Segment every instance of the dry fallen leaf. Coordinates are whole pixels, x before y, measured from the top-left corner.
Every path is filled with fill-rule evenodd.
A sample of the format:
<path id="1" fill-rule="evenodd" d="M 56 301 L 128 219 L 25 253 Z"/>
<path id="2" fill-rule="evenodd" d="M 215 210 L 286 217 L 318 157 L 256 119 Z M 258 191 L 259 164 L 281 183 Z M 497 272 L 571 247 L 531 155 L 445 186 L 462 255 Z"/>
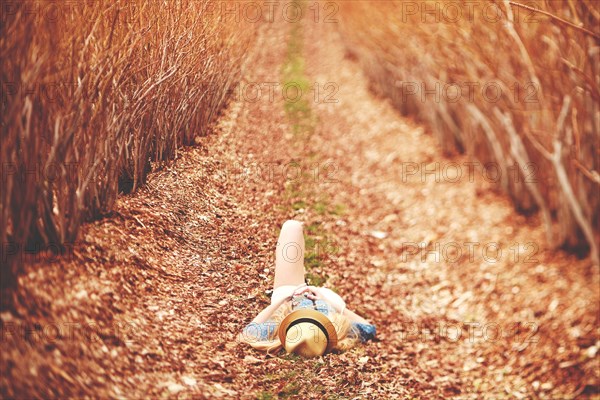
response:
<path id="1" fill-rule="evenodd" d="M 171 382 L 167 384 L 167 388 L 171 393 L 175 394 L 185 390 L 185 387 L 178 383 L 172 382 Z"/>
<path id="2" fill-rule="evenodd" d="M 264 360 L 259 359 L 251 355 L 248 355 L 244 357 L 244 362 L 250 364 L 259 364 L 264 362 Z"/>
<path id="3" fill-rule="evenodd" d="M 197 384 L 197 382 L 195 378 L 187 376 L 182 376 L 182 380 L 185 384 L 189 386 L 193 386 Z"/>
<path id="4" fill-rule="evenodd" d="M 387 233 L 382 231 L 372 231 L 371 230 L 370 235 L 378 239 L 383 239 L 387 237 Z"/>

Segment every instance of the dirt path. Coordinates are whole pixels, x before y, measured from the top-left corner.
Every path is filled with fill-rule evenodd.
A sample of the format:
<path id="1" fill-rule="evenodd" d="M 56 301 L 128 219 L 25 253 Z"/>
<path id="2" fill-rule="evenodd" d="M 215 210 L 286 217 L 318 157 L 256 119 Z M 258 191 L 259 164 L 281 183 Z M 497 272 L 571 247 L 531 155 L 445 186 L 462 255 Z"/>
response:
<path id="1" fill-rule="evenodd" d="M 113 215 L 85 226 L 70 257 L 27 261 L 27 274 L 21 279 L 23 304 L 19 316 L 3 313 L 1 397 L 37 397 L 92 396 L 97 397 L 260 398 L 289 397 L 316 398 L 482 398 L 566 398 L 591 392 L 598 383 L 598 272 L 586 262 L 545 248 L 543 234 L 536 221 L 517 216 L 505 198 L 495 195 L 481 175 L 455 182 L 401 173 L 421 163 L 465 163 L 464 159 L 443 159 L 431 136 L 397 114 L 388 103 L 371 95 L 358 65 L 346 57 L 334 24 L 304 24 L 300 33 L 290 33 L 290 24 L 280 21 L 262 26 L 242 87 L 248 95 L 230 103 L 213 135 L 199 138 L 197 147 L 183 151 L 174 166 L 152 173 L 147 187 L 132 196 L 122 197 Z M 310 277 L 336 289 L 357 310 L 377 324 L 379 341 L 318 360 L 266 357 L 235 341 L 235 335 L 268 302 L 277 229 L 286 218 L 302 219 L 308 228 Z M 309 135 L 297 135 L 280 91 L 282 71 L 290 58 L 289 35 L 303 35 L 307 77 L 326 91 L 306 106 L 314 118 Z M 500 255 L 480 251 L 487 243 L 496 243 L 504 252 Z M 264 89 L 256 102 L 249 95 L 258 83 Z M 333 103 L 323 102 L 332 89 L 326 83 L 337 86 Z M 479 243 L 469 258 L 467 243 Z M 413 243 L 427 242 L 426 250 L 417 250 Z M 275 87 L 272 98 L 267 87 Z"/>

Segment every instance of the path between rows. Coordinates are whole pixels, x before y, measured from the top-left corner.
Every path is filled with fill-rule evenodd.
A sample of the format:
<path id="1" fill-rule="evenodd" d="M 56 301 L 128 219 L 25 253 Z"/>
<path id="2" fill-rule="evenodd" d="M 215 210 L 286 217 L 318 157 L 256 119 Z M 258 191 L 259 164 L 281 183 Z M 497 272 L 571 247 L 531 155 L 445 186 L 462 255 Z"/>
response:
<path id="1" fill-rule="evenodd" d="M 474 180 L 423 179 L 420 174 L 403 176 L 398 166 L 468 161 L 461 158 L 445 159 L 425 129 L 399 116 L 387 102 L 371 94 L 360 66 L 347 55 L 335 25 L 305 22 L 303 27 L 306 73 L 312 82 L 336 84 L 335 102 L 310 102 L 318 120 L 314 134 L 306 142 L 294 137 L 281 96 L 261 96 L 259 101 L 232 100 L 213 133 L 198 138 L 198 146 L 182 151 L 174 166 L 151 173 L 147 187 L 132 196 L 122 197 L 112 215 L 84 227 L 73 255 L 56 262 L 30 262 L 23 280 L 21 316 L 2 314 L 4 326 L 22 326 L 26 320 L 33 334 L 4 334 L 0 386 L 3 398 L 26 392 L 32 397 L 93 396 L 103 397 L 256 398 L 288 397 L 317 398 L 547 398 L 586 393 L 599 382 L 596 353 L 589 349 L 598 348 L 598 273 L 584 261 L 547 249 L 538 221 L 517 215 L 507 199 L 493 192 L 490 184 L 476 174 Z M 328 277 L 325 284 L 336 289 L 353 309 L 376 323 L 379 339 L 342 354 L 331 354 L 319 360 L 267 357 L 234 340 L 238 331 L 268 304 L 276 236 L 281 222 L 294 217 L 326 234 L 332 251 L 317 272 Z M 245 70 L 244 83 L 281 82 L 281 69 L 286 59 L 290 25 L 280 21 L 259 27 L 258 43 Z M 291 206 L 286 175 L 293 160 L 304 170 L 321 172 L 308 189 L 325 203 L 325 212 Z M 495 263 L 482 258 L 481 245 L 496 242 L 504 252 Z M 465 243 L 481 244 L 470 260 Z M 442 255 L 435 252 L 449 243 L 460 245 Z M 533 263 L 526 243 L 537 245 Z M 412 243 L 427 243 L 424 251 L 415 251 Z M 51 326 L 61 329 L 61 337 L 53 337 Z"/>

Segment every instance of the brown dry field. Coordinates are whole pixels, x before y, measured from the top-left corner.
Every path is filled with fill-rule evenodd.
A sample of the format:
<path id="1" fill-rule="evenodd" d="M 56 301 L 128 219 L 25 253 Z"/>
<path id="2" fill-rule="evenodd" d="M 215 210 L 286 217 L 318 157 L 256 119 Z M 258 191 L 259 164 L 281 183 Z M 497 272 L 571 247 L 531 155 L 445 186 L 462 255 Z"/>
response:
<path id="1" fill-rule="evenodd" d="M 394 166 L 403 163 L 468 162 L 462 158 L 444 159 L 433 137 L 418 125 L 398 115 L 387 101 L 373 96 L 357 62 L 347 57 L 334 24 L 308 23 L 304 25 L 306 72 L 311 82 L 336 82 L 336 103 L 310 103 L 319 120 L 309 141 L 293 137 L 281 95 L 256 101 L 232 100 L 211 135 L 199 138 L 197 146 L 183 150 L 173 166 L 150 174 L 147 186 L 133 195 L 120 197 L 114 213 L 84 226 L 71 256 L 53 260 L 28 260 L 21 282 L 19 316 L 2 313 L 3 328 L 0 391 L 3 398 L 72 397 L 127 398 L 362 398 L 551 399 L 599 397 L 599 272 L 589 262 L 547 247 L 539 218 L 517 215 L 507 198 L 494 192 L 491 184 L 476 174 L 475 179 L 452 182 L 423 179 L 417 174 L 405 180 Z M 293 357 L 268 357 L 235 340 L 237 334 L 269 301 L 267 293 L 272 283 L 274 249 L 279 225 L 290 217 L 318 227 L 339 250 L 329 255 L 322 271 L 351 307 L 377 325 L 378 339 L 341 354 L 329 354 L 317 360 L 300 360 Z M 280 21 L 262 26 L 244 76 L 245 82 L 279 82 L 291 26 Z M 312 208 L 293 210 L 282 171 L 294 160 L 311 172 L 316 165 L 327 170 L 307 188 L 308 203 L 323 198 L 330 205 L 343 205 L 344 213 L 317 212 Z M 436 245 L 467 242 L 496 243 L 505 251 L 497 262 L 487 262 L 477 250 L 472 261 L 463 255 L 454 262 L 435 254 Z M 236 166 L 254 164 L 274 166 L 274 178 L 256 173 L 240 176 Z M 427 252 L 409 255 L 402 243 L 427 242 Z M 522 245 L 536 243 L 534 255 Z M 521 245 L 519 252 L 509 250 L 516 242 Z M 64 335 L 55 338 L 56 326 Z"/>

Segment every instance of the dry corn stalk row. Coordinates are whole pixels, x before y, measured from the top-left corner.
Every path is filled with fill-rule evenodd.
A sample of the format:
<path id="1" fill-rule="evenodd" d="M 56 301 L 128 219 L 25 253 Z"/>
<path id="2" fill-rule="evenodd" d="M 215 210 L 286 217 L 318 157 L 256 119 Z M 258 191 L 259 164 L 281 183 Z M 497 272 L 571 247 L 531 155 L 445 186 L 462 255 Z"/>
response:
<path id="1" fill-rule="evenodd" d="M 179 146 L 192 143 L 196 135 L 204 135 L 239 77 L 246 47 L 255 36 L 251 27 L 242 28 L 232 19 L 225 21 L 206 1 L 182 0 L 164 2 L 123 0 L 61 3 L 32 1 L 14 2 L 4 6 L 0 31 L 0 47 L 2 90 L 1 118 L 2 128 L 2 188 L 0 196 L 0 239 L 2 243 L 2 286 L 14 286 L 23 252 L 49 248 L 56 249 L 76 240 L 79 226 L 86 219 L 96 217 L 110 210 L 119 193 L 135 190 L 144 180 L 152 161 L 161 163 L 173 158 Z"/>
<path id="2" fill-rule="evenodd" d="M 589 251 L 592 260 L 598 265 L 600 205 L 600 90 L 600 3 L 588 0 L 530 1 L 525 4 L 506 0 L 479 2 L 442 0 L 413 2 L 389 1 L 372 3 L 357 1 L 341 3 L 340 29 L 349 52 L 359 59 L 378 92 L 388 97 L 403 114 L 414 116 L 428 125 L 446 153 L 465 152 L 484 165 L 492 162 L 501 177 L 496 183 L 510 196 L 518 210 L 528 212 L 539 210 L 551 245 L 571 249 L 583 255 Z"/>

